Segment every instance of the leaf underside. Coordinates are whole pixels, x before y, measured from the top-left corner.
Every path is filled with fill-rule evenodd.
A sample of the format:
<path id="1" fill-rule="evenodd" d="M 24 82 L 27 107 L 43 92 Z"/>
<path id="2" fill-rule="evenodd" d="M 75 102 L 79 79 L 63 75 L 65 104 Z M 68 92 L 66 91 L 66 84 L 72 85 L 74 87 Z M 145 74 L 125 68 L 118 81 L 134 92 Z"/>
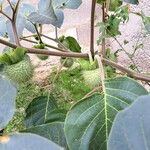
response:
<path id="1" fill-rule="evenodd" d="M 108 150 L 149 150 L 150 148 L 150 127 L 149 129 L 150 121 L 150 95 L 148 96 L 143 96 L 139 98 L 128 108 L 120 112 L 119 112 L 114 121 L 114 124 L 113 124 L 108 143 Z"/>

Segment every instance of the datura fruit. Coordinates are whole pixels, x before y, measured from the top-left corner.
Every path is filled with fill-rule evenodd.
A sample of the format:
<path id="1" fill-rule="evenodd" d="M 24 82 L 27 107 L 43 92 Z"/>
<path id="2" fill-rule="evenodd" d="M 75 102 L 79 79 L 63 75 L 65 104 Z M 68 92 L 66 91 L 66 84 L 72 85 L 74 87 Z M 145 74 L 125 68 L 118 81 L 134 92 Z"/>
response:
<path id="1" fill-rule="evenodd" d="M 4 68 L 4 72 L 7 76 L 10 79 L 14 82 L 19 84 L 25 82 L 26 82 L 32 78 L 33 74 L 33 67 L 31 62 L 29 56 L 25 56 L 24 59 L 17 63 L 10 65 L 6 65 Z"/>
<path id="2" fill-rule="evenodd" d="M 82 71 L 82 73 L 85 83 L 86 84 L 90 87 L 93 88 L 99 85 L 101 82 L 100 76 L 99 69 L 94 69 L 96 70 L 87 70 L 89 71 L 86 70 Z"/>

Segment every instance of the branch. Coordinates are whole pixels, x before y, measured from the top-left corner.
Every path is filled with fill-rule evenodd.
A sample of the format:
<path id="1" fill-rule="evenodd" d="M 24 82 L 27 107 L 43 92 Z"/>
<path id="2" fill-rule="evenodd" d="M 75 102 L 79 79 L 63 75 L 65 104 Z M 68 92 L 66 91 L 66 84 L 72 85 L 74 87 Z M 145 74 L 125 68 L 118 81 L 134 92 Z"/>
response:
<path id="1" fill-rule="evenodd" d="M 48 47 L 59 51 L 66 52 L 66 50 L 53 46 L 48 44 L 44 43 L 46 47 Z M 38 44 L 38 42 L 24 38 L 20 38 L 20 39 L 31 43 Z"/>
<path id="2" fill-rule="evenodd" d="M 18 8 L 21 1 L 22 0 L 18 0 L 13 13 L 13 18 L 12 19 L 15 23 L 16 21 Z"/>
<path id="3" fill-rule="evenodd" d="M 11 2 L 9 1 L 11 0 L 7 0 L 7 1 L 9 4 L 13 12 L 15 11 L 15 10 Z"/>
<path id="4" fill-rule="evenodd" d="M 0 13 L 5 16 L 5 17 L 11 21 L 13 20 L 6 14 L 1 10 L 0 9 Z"/>
<path id="5" fill-rule="evenodd" d="M 102 40 L 102 56 L 105 57 L 106 51 L 106 47 L 105 49 L 106 42 L 104 37 Z M 102 6 L 102 21 L 105 22 L 105 3 L 103 3 Z M 105 36 L 105 30 L 102 34 Z"/>
<path id="6" fill-rule="evenodd" d="M 55 39 L 50 37 L 43 34 L 40 35 L 42 36 L 57 43 L 61 46 L 61 48 L 65 49 L 62 51 L 70 52 L 70 50 L 63 45 L 59 40 L 60 39 Z"/>
<path id="7" fill-rule="evenodd" d="M 27 53 L 36 54 L 50 55 L 54 56 L 67 57 L 82 58 L 88 58 L 88 54 L 84 53 L 67 52 L 58 52 L 47 50 L 41 49 L 43 50 L 39 49 L 25 47 L 21 46 L 26 49 L 27 49 Z M 12 48 L 17 48 L 18 46 L 14 44 L 9 42 L 2 39 L 0 39 L 0 43 L 1 43 Z"/>
<path id="8" fill-rule="evenodd" d="M 48 50 L 49 51 L 45 50 L 38 49 L 23 47 L 27 49 L 27 53 L 36 54 L 50 55 L 54 56 L 67 57 L 82 58 L 87 58 L 90 56 L 86 53 L 82 53 L 66 52 L 56 52 Z M 102 58 L 102 62 L 107 65 L 109 65 L 125 73 L 129 76 L 136 79 L 148 82 L 150 82 L 150 76 L 146 76 L 142 74 L 134 72 L 114 62 L 104 58 Z M 2 39 L 0 37 L 0 43 L 1 43 L 12 48 L 17 48 L 18 46 Z"/>
<path id="9" fill-rule="evenodd" d="M 37 34 L 40 42 L 41 45 L 43 42 L 41 38 L 41 36 L 39 32 L 36 24 L 33 24 L 35 28 Z"/>
<path id="10" fill-rule="evenodd" d="M 58 29 L 59 28 L 55 27 L 55 34 L 57 41 L 58 39 Z"/>
<path id="11" fill-rule="evenodd" d="M 103 62 L 104 63 L 113 67 L 116 68 L 122 72 L 126 73 L 127 75 L 138 80 L 147 81 L 145 82 L 150 82 L 150 76 L 146 76 L 140 73 L 137 73 L 130 70 L 114 62 L 103 58 L 102 60 Z"/>
<path id="12" fill-rule="evenodd" d="M 19 46 L 21 46 L 18 34 L 17 32 L 16 23 L 15 21 L 11 21 L 13 31 L 16 44 Z"/>
<path id="13" fill-rule="evenodd" d="M 136 67 L 136 63 L 135 63 L 133 58 L 132 57 L 125 49 L 118 40 L 115 36 L 113 37 L 114 39 L 119 45 L 123 51 L 128 57 L 136 68 L 137 71 L 140 72 L 137 66 Z"/>
<path id="14" fill-rule="evenodd" d="M 95 57 L 97 60 L 99 68 L 100 77 L 102 84 L 103 91 L 105 91 L 105 85 L 104 80 L 105 82 L 105 74 L 104 67 L 102 61 L 101 56 L 97 55 Z"/>
<path id="15" fill-rule="evenodd" d="M 94 26 L 95 16 L 95 12 L 96 4 L 97 0 L 92 0 L 91 13 L 91 31 L 90 44 L 90 50 L 93 57 L 94 57 L 94 52 L 95 54 L 94 49 Z"/>

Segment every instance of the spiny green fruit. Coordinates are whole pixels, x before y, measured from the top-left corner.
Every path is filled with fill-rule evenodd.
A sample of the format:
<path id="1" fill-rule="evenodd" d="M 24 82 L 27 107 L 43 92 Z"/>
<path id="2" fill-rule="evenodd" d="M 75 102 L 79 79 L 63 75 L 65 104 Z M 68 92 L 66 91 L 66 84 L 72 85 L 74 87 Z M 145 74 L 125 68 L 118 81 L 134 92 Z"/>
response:
<path id="1" fill-rule="evenodd" d="M 99 69 L 96 69 L 94 70 L 85 71 L 85 69 L 82 73 L 85 83 L 90 87 L 93 88 L 99 85 L 101 82 L 100 76 Z"/>
<path id="2" fill-rule="evenodd" d="M 5 52 L 4 53 L 0 55 L 0 63 L 7 65 L 11 65 L 21 61 L 22 59 L 23 61 L 26 51 L 26 49 L 24 48 L 18 47 L 15 49 L 10 49 Z"/>
<path id="3" fill-rule="evenodd" d="M 90 62 L 89 60 L 85 59 L 79 59 L 79 63 L 82 70 L 93 70 L 97 68 L 98 67 L 97 62 L 97 61 Z"/>
<path id="4" fill-rule="evenodd" d="M 111 0 L 109 9 L 110 11 L 114 11 L 124 3 L 120 0 Z"/>
<path id="5" fill-rule="evenodd" d="M 33 74 L 33 67 L 31 62 L 29 56 L 26 56 L 23 60 L 15 64 L 10 65 L 6 65 L 4 69 L 4 72 L 8 77 L 9 78 L 13 81 L 19 84 L 20 83 L 26 82 L 32 78 Z"/>
<path id="6" fill-rule="evenodd" d="M 64 67 L 69 68 L 74 64 L 74 62 L 73 58 L 67 58 L 61 57 L 60 61 L 61 63 L 61 65 L 62 63 Z"/>
<path id="7" fill-rule="evenodd" d="M 40 54 L 37 54 L 37 57 L 42 60 L 45 60 L 49 58 L 49 56 Z M 37 44 L 39 45 L 35 45 L 34 48 L 48 50 L 45 48 L 45 44 Z"/>

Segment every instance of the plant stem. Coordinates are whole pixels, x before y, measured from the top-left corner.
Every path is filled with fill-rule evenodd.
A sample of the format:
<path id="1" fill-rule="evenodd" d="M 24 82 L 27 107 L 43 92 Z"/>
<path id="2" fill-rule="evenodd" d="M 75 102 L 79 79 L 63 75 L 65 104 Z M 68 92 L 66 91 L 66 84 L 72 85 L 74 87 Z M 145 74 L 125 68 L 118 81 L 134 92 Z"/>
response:
<path id="1" fill-rule="evenodd" d="M 58 51 L 67 52 L 65 50 L 51 45 L 44 43 L 46 47 L 47 47 L 58 50 Z M 20 39 L 31 43 L 38 44 L 38 42 L 24 38 L 20 38 Z"/>
<path id="2" fill-rule="evenodd" d="M 16 44 L 19 46 L 21 46 L 18 34 L 17 32 L 16 23 L 15 21 L 11 21 L 13 31 Z"/>
<path id="3" fill-rule="evenodd" d="M 7 0 L 7 1 L 11 8 L 14 13 L 15 10 L 13 6 L 10 1 L 11 0 Z"/>
<path id="4" fill-rule="evenodd" d="M 1 10 L 0 9 L 0 14 L 4 15 L 5 17 L 11 21 L 13 20 L 6 14 Z"/>
<path id="5" fill-rule="evenodd" d="M 61 46 L 60 47 L 64 49 L 64 51 L 69 52 L 71 51 L 63 45 L 59 40 L 60 39 L 55 39 L 50 37 L 43 34 L 40 35 L 42 36 L 57 43 Z"/>
<path id="6" fill-rule="evenodd" d="M 102 56 L 105 57 L 106 51 L 105 45 L 106 45 L 105 39 L 104 37 L 102 40 Z M 103 3 L 102 8 L 102 22 L 105 23 L 105 3 Z M 103 38 L 105 35 L 105 31 L 101 34 L 103 34 Z"/>
<path id="7" fill-rule="evenodd" d="M 147 81 L 145 82 L 150 82 L 150 76 L 145 76 L 144 74 L 138 73 L 137 73 L 126 68 L 114 62 L 103 58 L 102 61 L 106 64 L 111 66 L 121 71 L 122 72 L 126 73 L 127 75 L 138 80 Z"/>
<path id="8" fill-rule="evenodd" d="M 35 29 L 39 39 L 41 45 L 42 43 L 43 45 L 43 42 L 41 38 L 41 36 L 39 32 L 36 24 L 34 24 Z"/>
<path id="9" fill-rule="evenodd" d="M 18 10 L 21 0 L 18 0 L 14 9 L 13 14 L 13 19 L 12 17 L 13 22 L 16 22 Z"/>
<path id="10" fill-rule="evenodd" d="M 121 44 L 116 37 L 113 37 L 115 40 L 117 42 L 124 52 L 128 57 L 136 68 L 139 73 L 140 71 L 136 65 L 136 64 L 133 59 L 131 55 L 130 57 L 130 55 L 124 48 Z"/>
<path id="11" fill-rule="evenodd" d="M 91 13 L 91 33 L 90 37 L 91 35 L 90 40 L 90 49 L 92 57 L 94 58 L 94 52 L 95 54 L 94 49 L 94 25 L 95 19 L 95 15 L 96 1 L 98 0 L 92 0 Z"/>
<path id="12" fill-rule="evenodd" d="M 59 28 L 55 27 L 55 32 L 56 40 L 58 40 L 58 29 Z"/>
<path id="13" fill-rule="evenodd" d="M 99 68 L 100 76 L 100 77 L 102 84 L 103 91 L 105 91 L 105 83 L 104 85 L 105 78 L 105 74 L 104 67 L 102 61 L 101 56 L 97 55 L 95 57 L 97 60 Z"/>

